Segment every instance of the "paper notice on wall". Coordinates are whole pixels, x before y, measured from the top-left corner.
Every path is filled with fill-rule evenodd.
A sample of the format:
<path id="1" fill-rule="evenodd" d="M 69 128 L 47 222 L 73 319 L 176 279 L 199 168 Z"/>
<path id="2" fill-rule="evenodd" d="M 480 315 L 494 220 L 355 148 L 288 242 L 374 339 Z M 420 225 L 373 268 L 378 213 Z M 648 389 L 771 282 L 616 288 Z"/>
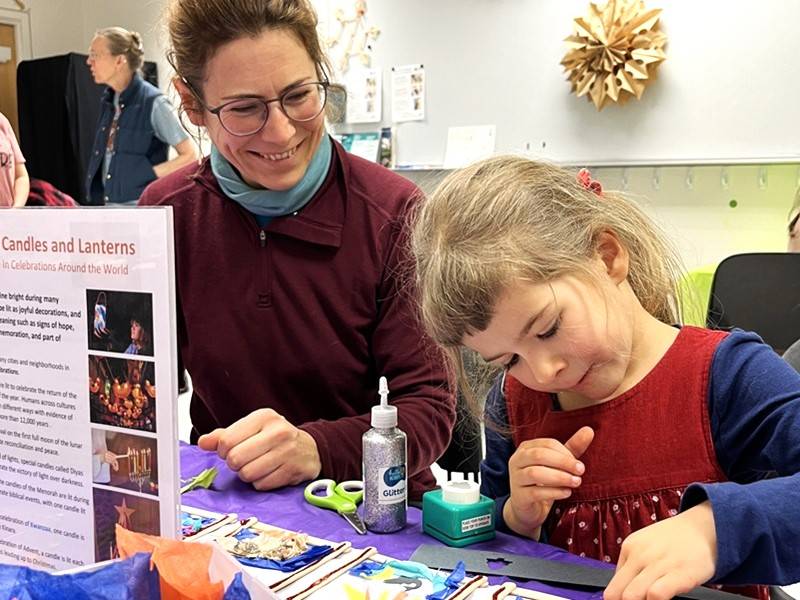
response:
<path id="1" fill-rule="evenodd" d="M 346 113 L 346 123 L 365 123 L 380 122 L 382 105 L 382 82 L 380 69 L 368 68 L 356 68 L 349 71 L 346 76 L 345 83 L 347 92 Z"/>
<path id="2" fill-rule="evenodd" d="M 425 119 L 425 73 L 423 65 L 406 65 L 392 68 L 392 122 L 398 122 L 420 120 Z"/>
<path id="3" fill-rule="evenodd" d="M 486 125 L 484 126 L 449 127 L 444 162 L 444 168 L 450 169 L 462 167 L 481 159 L 491 156 L 495 150 L 495 125 Z"/>
<path id="4" fill-rule="evenodd" d="M 178 452 L 176 418 L 176 377 L 174 262 L 171 209 L 22 209 L 3 212 L 0 228 L 0 562 L 23 564 L 52 571 L 117 557 L 114 528 L 117 523 L 134 531 L 171 537 L 178 535 Z"/>

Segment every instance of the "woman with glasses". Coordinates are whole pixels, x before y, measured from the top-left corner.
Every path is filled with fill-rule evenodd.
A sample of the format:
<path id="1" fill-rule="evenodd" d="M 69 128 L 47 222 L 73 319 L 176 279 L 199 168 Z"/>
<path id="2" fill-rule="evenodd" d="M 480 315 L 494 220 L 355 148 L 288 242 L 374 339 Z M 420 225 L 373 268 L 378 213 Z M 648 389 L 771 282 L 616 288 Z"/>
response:
<path id="1" fill-rule="evenodd" d="M 420 330 L 403 270 L 407 263 L 404 221 L 419 192 L 410 182 L 371 162 L 350 155 L 325 132 L 325 109 L 337 88 L 328 81 L 328 67 L 316 34 L 317 16 L 306 0 L 172 0 L 167 15 L 175 80 L 188 120 L 206 130 L 214 146 L 199 168 L 190 166 L 148 187 L 140 204 L 173 206 L 175 223 L 180 353 L 193 382 L 192 406 L 193 438 L 203 448 L 216 451 L 239 476 L 259 489 L 270 489 L 322 476 L 340 480 L 361 478 L 361 435 L 370 427 L 370 408 L 377 402 L 378 376 L 388 376 L 392 400 L 399 408 L 400 427 L 408 434 L 409 497 L 415 499 L 435 484 L 429 467 L 445 449 L 454 420 L 454 399 L 441 358 Z"/>
<path id="2" fill-rule="evenodd" d="M 158 89 L 142 79 L 139 73 L 144 54 L 140 34 L 117 27 L 111 27 L 97 31 L 91 43 L 87 62 L 95 82 L 107 86 L 101 102 L 101 112 L 85 182 L 86 203 L 92 205 L 115 204 L 135 204 L 146 186 L 152 181 L 196 160 L 197 155 L 191 140 L 182 127 L 168 100 Z M 168 161 L 168 148 L 173 145 L 178 155 Z"/>

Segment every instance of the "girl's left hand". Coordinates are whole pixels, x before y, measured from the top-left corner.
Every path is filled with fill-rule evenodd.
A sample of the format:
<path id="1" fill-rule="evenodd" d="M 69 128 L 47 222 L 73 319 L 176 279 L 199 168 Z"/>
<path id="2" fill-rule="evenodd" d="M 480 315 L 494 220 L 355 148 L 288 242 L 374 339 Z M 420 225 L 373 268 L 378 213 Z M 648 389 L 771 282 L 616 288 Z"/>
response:
<path id="1" fill-rule="evenodd" d="M 706 501 L 677 515 L 639 530 L 627 537 L 623 543 L 616 572 L 604 593 L 604 600 L 668 600 L 710 580 L 715 572 L 717 557 L 717 541 L 713 513 L 710 502 Z"/>

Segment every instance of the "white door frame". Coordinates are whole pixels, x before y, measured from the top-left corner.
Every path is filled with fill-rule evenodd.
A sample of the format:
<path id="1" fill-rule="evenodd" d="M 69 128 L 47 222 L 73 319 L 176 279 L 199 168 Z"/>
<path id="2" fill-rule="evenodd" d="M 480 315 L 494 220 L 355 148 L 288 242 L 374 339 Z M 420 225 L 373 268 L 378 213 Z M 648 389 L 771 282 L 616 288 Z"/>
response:
<path id="1" fill-rule="evenodd" d="M 23 60 L 29 60 L 33 58 L 32 48 L 30 15 L 28 10 L 17 10 L 5 8 L 0 8 L 0 23 L 13 26 L 15 31 L 16 49 L 17 63 Z"/>

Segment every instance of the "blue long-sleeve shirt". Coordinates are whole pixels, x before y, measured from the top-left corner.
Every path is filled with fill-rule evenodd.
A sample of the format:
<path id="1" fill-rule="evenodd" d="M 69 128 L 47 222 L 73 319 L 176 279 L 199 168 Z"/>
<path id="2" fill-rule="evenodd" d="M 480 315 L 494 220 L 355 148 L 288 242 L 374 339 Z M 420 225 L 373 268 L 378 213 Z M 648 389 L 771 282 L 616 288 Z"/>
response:
<path id="1" fill-rule="evenodd" d="M 732 584 L 758 583 L 787 584 L 800 580 L 800 399 L 800 375 L 754 334 L 736 330 L 718 344 L 712 361 L 708 395 L 711 433 L 718 462 L 730 481 L 691 485 L 683 496 L 681 511 L 709 499 L 713 510 L 717 537 L 718 556 L 714 581 Z M 486 430 L 486 457 L 481 466 L 481 492 L 496 499 L 498 527 L 507 530 L 502 517 L 503 507 L 510 493 L 508 461 L 516 449 L 512 440 L 489 426 Z M 487 398 L 486 417 L 502 427 L 509 423 L 502 388 L 502 378 L 498 378 Z"/>

